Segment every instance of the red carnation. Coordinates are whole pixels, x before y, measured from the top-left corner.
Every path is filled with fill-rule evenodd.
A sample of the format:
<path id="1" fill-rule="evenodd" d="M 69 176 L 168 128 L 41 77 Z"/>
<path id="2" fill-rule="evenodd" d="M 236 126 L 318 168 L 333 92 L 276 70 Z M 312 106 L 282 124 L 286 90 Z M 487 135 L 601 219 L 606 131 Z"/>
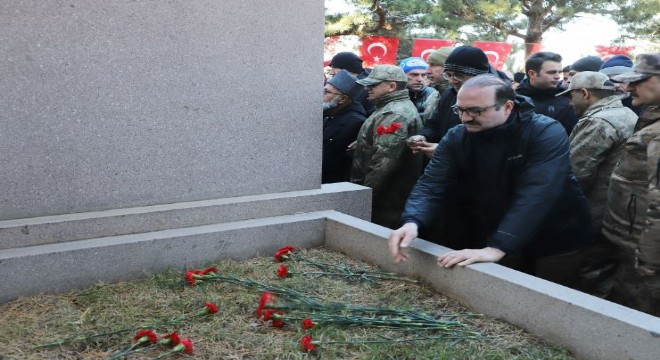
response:
<path id="1" fill-rule="evenodd" d="M 268 309 L 265 311 L 263 311 L 261 319 L 264 321 L 268 321 L 271 320 L 273 315 L 274 315 L 275 311 L 274 309 Z"/>
<path id="2" fill-rule="evenodd" d="M 183 346 L 185 347 L 183 352 L 187 354 L 192 355 L 193 353 L 193 345 L 191 341 L 187 338 L 181 340 L 181 344 L 185 345 Z"/>
<path id="3" fill-rule="evenodd" d="M 197 279 L 196 276 L 202 275 L 202 272 L 198 270 L 188 270 L 186 273 L 185 277 L 188 284 L 195 287 Z"/>
<path id="4" fill-rule="evenodd" d="M 310 352 L 315 350 L 315 344 L 313 344 L 312 337 L 309 335 L 305 335 L 301 338 L 300 342 L 301 346 L 304 351 Z"/>
<path id="5" fill-rule="evenodd" d="M 305 330 L 313 328 L 316 324 L 309 318 L 304 318 L 301 324 L 302 329 L 306 329 Z"/>
<path id="6" fill-rule="evenodd" d="M 289 254 L 295 252 L 295 251 L 294 247 L 290 246 L 286 246 L 276 251 L 275 256 L 275 260 L 278 262 L 282 262 L 288 259 L 289 258 Z"/>
<path id="7" fill-rule="evenodd" d="M 169 345 L 170 347 L 174 347 L 180 344 L 181 340 L 177 332 L 173 332 L 171 333 L 163 336 L 163 340 L 161 340 L 161 343 L 165 345 Z"/>
<path id="8" fill-rule="evenodd" d="M 206 275 L 210 273 L 217 273 L 218 271 L 217 267 L 207 267 L 202 271 L 202 275 Z"/>
<path id="9" fill-rule="evenodd" d="M 388 132 L 390 133 L 394 133 L 398 130 L 402 128 L 402 124 L 400 123 L 392 123 L 388 128 Z"/>
<path id="10" fill-rule="evenodd" d="M 286 265 L 280 265 L 277 270 L 277 276 L 281 278 L 285 278 L 288 277 L 289 274 L 288 269 Z"/>
<path id="11" fill-rule="evenodd" d="M 153 330 L 149 329 L 140 329 L 135 335 L 133 340 L 137 343 L 141 344 L 147 342 L 151 343 L 155 343 L 159 340 L 157 335 Z"/>
<path id="12" fill-rule="evenodd" d="M 283 319 L 283 312 L 279 311 L 278 312 L 272 315 L 272 326 L 275 327 L 282 327 L 286 324 L 285 323 Z"/>
<path id="13" fill-rule="evenodd" d="M 192 355 L 193 353 L 193 345 L 191 341 L 187 338 L 183 339 L 181 339 L 181 342 L 176 346 L 172 349 L 172 352 L 182 352 L 186 354 Z"/>
<path id="14" fill-rule="evenodd" d="M 376 130 L 377 135 L 382 135 L 386 133 L 387 132 L 387 128 L 381 124 L 381 125 L 378 126 Z"/>
<path id="15" fill-rule="evenodd" d="M 269 304 L 274 304 L 276 300 L 276 295 L 272 292 L 266 291 L 268 292 L 263 292 L 261 296 L 259 305 L 256 311 L 258 316 L 261 317 L 262 315 L 263 309 Z"/>
<path id="16" fill-rule="evenodd" d="M 208 314 L 214 314 L 218 312 L 218 306 L 212 303 L 206 303 L 205 306 L 207 310 Z"/>

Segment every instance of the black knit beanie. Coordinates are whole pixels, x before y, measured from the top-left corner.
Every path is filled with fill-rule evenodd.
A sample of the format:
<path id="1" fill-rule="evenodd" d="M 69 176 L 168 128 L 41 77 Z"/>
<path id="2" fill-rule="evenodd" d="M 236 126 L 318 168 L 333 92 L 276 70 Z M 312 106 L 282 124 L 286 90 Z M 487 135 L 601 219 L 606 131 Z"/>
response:
<path id="1" fill-rule="evenodd" d="M 335 68 L 344 69 L 352 73 L 356 73 L 358 74 L 364 71 L 362 64 L 363 60 L 362 60 L 355 54 L 351 52 L 340 52 L 335 55 L 332 59 L 329 65 L 330 67 Z"/>
<path id="2" fill-rule="evenodd" d="M 456 72 L 474 76 L 487 73 L 489 72 L 490 68 L 487 56 L 481 49 L 471 46 L 460 46 L 455 48 L 447 58 L 445 62 L 445 71 Z"/>
<path id="3" fill-rule="evenodd" d="M 599 57 L 595 56 L 588 56 L 582 58 L 578 60 L 572 64 L 570 69 L 578 72 L 587 71 L 591 71 L 598 72 L 603 62 Z"/>

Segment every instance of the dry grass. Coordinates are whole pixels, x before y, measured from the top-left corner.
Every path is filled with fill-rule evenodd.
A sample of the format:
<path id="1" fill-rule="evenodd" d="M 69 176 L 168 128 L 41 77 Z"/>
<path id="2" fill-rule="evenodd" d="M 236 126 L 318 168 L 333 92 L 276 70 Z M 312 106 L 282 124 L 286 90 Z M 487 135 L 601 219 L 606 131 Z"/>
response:
<path id="1" fill-rule="evenodd" d="M 254 290 L 224 283 L 210 283 L 194 287 L 186 286 L 181 270 L 173 270 L 164 274 L 150 275 L 143 280 L 112 284 L 100 284 L 84 290 L 60 294 L 26 297 L 0 306 L 0 359 L 95 359 L 106 358 L 115 351 L 129 345 L 134 331 L 45 349 L 33 349 L 35 345 L 60 340 L 67 337 L 141 326 L 197 311 L 208 301 L 221 306 L 218 314 L 189 322 L 176 327 L 161 327 L 156 329 L 160 334 L 175 330 L 195 343 L 195 359 L 291 359 L 314 358 L 341 359 L 572 359 L 567 350 L 545 344 L 534 337 L 506 323 L 485 317 L 467 317 L 460 320 L 487 337 L 482 340 L 467 340 L 454 345 L 452 340 L 435 340 L 401 344 L 321 345 L 316 353 L 306 354 L 300 350 L 298 341 L 305 332 L 294 322 L 279 330 L 257 319 L 254 313 L 260 294 Z M 434 313 L 469 313 L 468 309 L 424 286 L 401 281 L 384 281 L 372 284 L 327 277 L 314 278 L 299 276 L 282 280 L 276 278 L 274 260 L 270 257 L 241 262 L 223 261 L 217 265 L 220 272 L 293 287 L 325 301 L 416 309 Z M 308 331 L 317 340 L 348 340 L 373 339 L 378 335 L 396 338 L 412 336 L 410 332 L 359 327 L 320 326 Z M 323 249 L 300 251 L 303 256 L 330 263 L 343 263 L 362 268 L 372 268 L 365 264 Z M 159 349 L 128 357 L 134 359 L 149 359 L 160 353 Z M 304 271 L 304 266 L 297 266 L 295 270 Z"/>

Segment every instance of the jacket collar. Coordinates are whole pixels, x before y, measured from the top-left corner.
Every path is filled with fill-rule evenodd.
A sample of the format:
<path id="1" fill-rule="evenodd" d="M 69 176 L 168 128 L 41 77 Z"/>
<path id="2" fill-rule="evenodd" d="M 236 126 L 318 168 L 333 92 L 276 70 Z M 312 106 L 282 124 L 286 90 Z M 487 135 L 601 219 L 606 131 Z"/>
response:
<path id="1" fill-rule="evenodd" d="M 636 131 L 654 123 L 657 121 L 660 121 L 660 105 L 654 105 L 646 107 L 646 109 L 640 116 L 635 127 L 635 131 Z"/>
<path id="2" fill-rule="evenodd" d="M 373 100 L 374 105 L 378 108 L 384 107 L 387 103 L 394 101 L 405 100 L 409 100 L 408 89 L 398 90 L 383 96 L 377 99 Z"/>
<path id="3" fill-rule="evenodd" d="M 600 111 L 613 108 L 619 108 L 623 107 L 621 100 L 621 96 L 618 94 L 614 95 L 600 99 L 591 105 L 585 112 L 581 117 L 586 117 L 591 116 Z"/>

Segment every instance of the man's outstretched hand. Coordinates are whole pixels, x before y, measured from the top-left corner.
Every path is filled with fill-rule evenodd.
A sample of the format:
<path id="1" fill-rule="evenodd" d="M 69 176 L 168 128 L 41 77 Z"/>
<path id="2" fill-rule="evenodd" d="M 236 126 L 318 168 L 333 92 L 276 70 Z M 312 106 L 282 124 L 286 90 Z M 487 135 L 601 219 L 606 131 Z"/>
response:
<path id="1" fill-rule="evenodd" d="M 446 268 L 450 268 L 456 265 L 460 266 L 464 266 L 479 262 L 496 262 L 502 259 L 506 255 L 503 251 L 499 249 L 491 247 L 487 247 L 482 249 L 467 249 L 456 251 L 452 251 L 448 253 L 441 255 L 437 258 L 437 264 L 442 267 Z"/>
<path id="2" fill-rule="evenodd" d="M 390 253 L 395 263 L 399 263 L 408 259 L 408 255 L 401 249 L 409 246 L 408 245 L 418 236 L 418 228 L 417 224 L 413 223 L 407 223 L 398 229 L 392 232 L 388 239 L 388 245 Z"/>

